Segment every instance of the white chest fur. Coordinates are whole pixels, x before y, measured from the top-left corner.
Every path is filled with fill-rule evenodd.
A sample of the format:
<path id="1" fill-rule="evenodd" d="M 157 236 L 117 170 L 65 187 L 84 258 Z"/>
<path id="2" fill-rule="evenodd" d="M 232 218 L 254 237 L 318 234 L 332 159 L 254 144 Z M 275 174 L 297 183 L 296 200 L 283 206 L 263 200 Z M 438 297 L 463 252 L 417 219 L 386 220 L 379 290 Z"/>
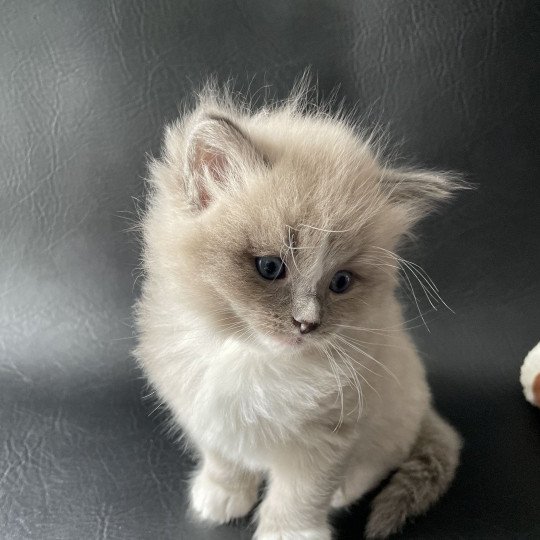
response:
<path id="1" fill-rule="evenodd" d="M 261 467 L 265 456 L 274 447 L 283 447 L 283 443 L 300 432 L 304 424 L 319 414 L 321 401 L 336 391 L 336 382 L 331 372 L 317 356 L 277 354 L 273 355 L 243 346 L 238 343 L 230 342 L 218 346 L 184 348 L 178 367 L 166 380 L 162 380 L 167 399 L 183 426 L 199 445 L 217 450 L 236 459 L 240 455 L 254 467 Z"/>

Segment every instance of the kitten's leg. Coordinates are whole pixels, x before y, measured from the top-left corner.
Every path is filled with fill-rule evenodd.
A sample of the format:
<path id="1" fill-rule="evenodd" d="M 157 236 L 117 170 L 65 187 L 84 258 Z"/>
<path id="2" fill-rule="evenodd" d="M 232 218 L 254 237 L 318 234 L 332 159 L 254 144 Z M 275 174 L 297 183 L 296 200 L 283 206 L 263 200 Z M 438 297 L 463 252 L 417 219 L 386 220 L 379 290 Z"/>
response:
<path id="1" fill-rule="evenodd" d="M 191 488 L 191 508 L 199 519 L 219 524 L 228 522 L 233 519 L 245 516 L 253 507 L 257 501 L 258 488 L 261 481 L 261 476 L 251 472 L 236 464 L 231 462 L 212 452 L 205 452 L 203 456 L 203 463 L 193 480 Z"/>
<path id="2" fill-rule="evenodd" d="M 346 472 L 340 486 L 334 493 L 331 502 L 332 508 L 339 508 L 347 506 L 359 499 L 365 494 L 375 487 L 389 474 L 391 467 L 385 464 L 370 463 L 364 462 L 363 463 L 353 462 Z"/>
<path id="3" fill-rule="evenodd" d="M 299 450 L 293 450 L 277 464 L 273 464 L 270 471 L 269 486 L 259 511 L 259 522 L 255 536 L 255 540 L 330 540 L 332 535 L 328 522 L 331 498 L 339 483 L 342 467 L 338 455 L 332 463 L 326 461 L 331 452 L 326 453 L 325 456 L 303 456 L 293 455 Z"/>

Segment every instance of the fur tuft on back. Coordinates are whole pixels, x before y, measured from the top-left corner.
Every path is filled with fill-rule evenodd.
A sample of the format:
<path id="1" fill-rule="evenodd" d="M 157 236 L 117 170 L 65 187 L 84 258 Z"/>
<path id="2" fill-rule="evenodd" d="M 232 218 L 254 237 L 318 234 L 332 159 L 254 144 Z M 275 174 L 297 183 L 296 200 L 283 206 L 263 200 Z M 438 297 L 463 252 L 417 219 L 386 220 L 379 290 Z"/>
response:
<path id="1" fill-rule="evenodd" d="M 366 538 L 371 539 L 383 539 L 401 530 L 408 518 L 422 514 L 428 510 L 447 490 L 454 477 L 455 471 L 458 466 L 461 440 L 456 431 L 434 411 L 430 410 L 422 423 L 421 431 L 409 457 L 392 476 L 388 484 L 374 499 L 366 530 Z"/>

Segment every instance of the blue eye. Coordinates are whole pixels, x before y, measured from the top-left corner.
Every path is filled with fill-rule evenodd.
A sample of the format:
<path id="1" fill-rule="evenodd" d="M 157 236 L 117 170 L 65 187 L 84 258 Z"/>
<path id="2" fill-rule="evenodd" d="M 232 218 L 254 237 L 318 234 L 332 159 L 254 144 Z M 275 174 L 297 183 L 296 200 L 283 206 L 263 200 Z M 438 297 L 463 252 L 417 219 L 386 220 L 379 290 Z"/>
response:
<path id="1" fill-rule="evenodd" d="M 352 282 L 352 274 L 347 271 L 338 271 L 333 277 L 330 284 L 329 288 L 334 292 L 339 294 L 345 292 L 350 286 Z"/>
<path id="2" fill-rule="evenodd" d="M 285 265 L 280 257 L 273 256 L 264 256 L 255 258 L 256 267 L 259 273 L 264 279 L 271 280 L 281 279 L 285 277 Z"/>

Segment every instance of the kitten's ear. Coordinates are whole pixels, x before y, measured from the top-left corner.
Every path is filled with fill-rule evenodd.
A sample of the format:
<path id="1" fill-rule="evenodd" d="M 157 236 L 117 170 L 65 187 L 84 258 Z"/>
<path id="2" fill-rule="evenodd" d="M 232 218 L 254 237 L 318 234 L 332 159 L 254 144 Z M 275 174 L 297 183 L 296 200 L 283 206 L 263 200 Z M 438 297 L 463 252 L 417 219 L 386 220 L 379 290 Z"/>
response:
<path id="1" fill-rule="evenodd" d="M 431 212 L 441 203 L 451 198 L 457 190 L 467 189 L 468 185 L 455 174 L 421 170 L 403 169 L 384 169 L 382 177 L 382 186 L 388 198 L 389 202 L 403 209 L 411 226 Z"/>
<path id="2" fill-rule="evenodd" d="M 225 192 L 234 190 L 240 187 L 246 175 L 255 168 L 264 166 L 265 162 L 264 158 L 249 139 L 235 123 L 227 117 L 219 115 L 204 115 L 197 119 L 188 134 L 186 142 L 184 175 L 186 192 L 191 205 L 199 210 L 205 209 L 218 197 Z"/>

